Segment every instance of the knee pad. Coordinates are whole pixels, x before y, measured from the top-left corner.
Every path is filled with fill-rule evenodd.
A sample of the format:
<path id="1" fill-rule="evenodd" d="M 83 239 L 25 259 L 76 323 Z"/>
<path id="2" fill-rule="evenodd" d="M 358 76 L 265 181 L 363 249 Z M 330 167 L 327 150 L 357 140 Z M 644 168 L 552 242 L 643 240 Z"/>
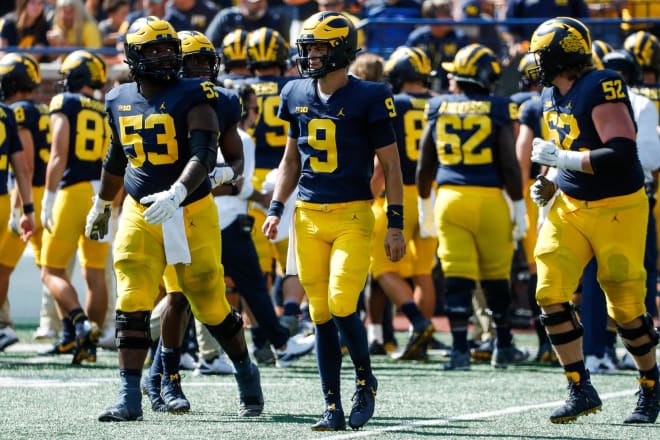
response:
<path id="1" fill-rule="evenodd" d="M 445 285 L 445 310 L 447 315 L 450 319 L 461 320 L 467 320 L 473 313 L 472 300 L 472 296 L 476 283 L 472 280 L 461 278 L 453 278 L 446 278 Z"/>
<path id="2" fill-rule="evenodd" d="M 128 313 L 117 310 L 115 320 L 117 347 L 119 349 L 147 349 L 151 346 L 150 329 L 150 311 L 144 311 L 134 312 Z"/>
<path id="3" fill-rule="evenodd" d="M 488 311 L 496 325 L 507 323 L 510 315 L 511 296 L 509 282 L 506 280 L 489 280 L 481 282 L 488 309 Z"/>
<path id="4" fill-rule="evenodd" d="M 660 337 L 653 324 L 653 318 L 647 313 L 639 317 L 642 321 L 641 325 L 639 327 L 631 329 L 625 329 L 619 326 L 619 324 L 616 325 L 618 333 L 622 337 L 622 341 L 626 349 L 633 355 L 638 356 L 642 356 L 650 352 L 658 344 Z M 628 341 L 636 339 L 648 334 L 650 341 L 637 346 L 632 346 Z"/>
<path id="5" fill-rule="evenodd" d="M 242 316 L 233 309 L 219 325 L 211 325 L 205 324 L 210 333 L 218 340 L 229 340 L 243 329 L 243 323 Z"/>
<path id="6" fill-rule="evenodd" d="M 548 337 L 553 345 L 560 345 L 568 343 L 578 339 L 583 335 L 584 330 L 582 325 L 573 306 L 567 302 L 561 304 L 564 308 L 564 310 L 548 314 L 541 314 L 539 318 L 541 322 L 546 328 L 550 326 L 555 326 L 567 322 L 571 322 L 574 328 L 566 332 L 553 334 L 548 333 Z"/>

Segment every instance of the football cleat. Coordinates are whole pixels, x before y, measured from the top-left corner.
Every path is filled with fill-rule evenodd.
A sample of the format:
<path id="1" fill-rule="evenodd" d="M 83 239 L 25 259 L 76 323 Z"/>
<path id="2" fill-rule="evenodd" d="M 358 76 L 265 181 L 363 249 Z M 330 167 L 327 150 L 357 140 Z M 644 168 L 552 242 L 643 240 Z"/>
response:
<path id="1" fill-rule="evenodd" d="M 280 324 L 289 331 L 289 336 L 293 336 L 297 334 L 300 330 L 300 320 L 296 316 L 290 315 L 283 315 L 278 318 Z"/>
<path id="2" fill-rule="evenodd" d="M 589 370 L 591 374 L 608 374 L 615 373 L 617 370 L 616 366 L 612 363 L 611 359 L 605 354 L 599 358 L 595 355 L 587 355 L 585 358 L 585 367 Z"/>
<path id="3" fill-rule="evenodd" d="M 447 354 L 451 351 L 452 347 L 435 338 L 436 337 L 431 337 L 427 345 L 427 350 L 437 351 L 441 352 L 441 353 L 446 355 Z"/>
<path id="4" fill-rule="evenodd" d="M 72 353 L 76 346 L 76 339 L 66 339 L 63 334 L 60 339 L 54 345 L 49 348 L 45 350 L 38 353 L 40 355 L 55 355 L 68 354 Z"/>
<path id="5" fill-rule="evenodd" d="M 491 359 L 491 365 L 496 368 L 505 368 L 511 365 L 523 363 L 529 358 L 529 352 L 523 349 L 519 349 L 513 345 L 512 346 L 499 348 L 497 346 L 494 348 L 493 355 Z"/>
<path id="6" fill-rule="evenodd" d="M 276 366 L 279 368 L 286 368 L 292 365 L 301 357 L 309 353 L 314 349 L 315 343 L 315 334 L 303 338 L 301 334 L 299 338 L 298 336 L 290 337 L 287 341 L 285 349 L 281 351 L 274 348 L 274 352 L 276 360 Z"/>
<path id="7" fill-rule="evenodd" d="M 87 320 L 83 323 L 82 330 L 76 329 L 76 335 L 75 346 L 73 350 L 72 364 L 77 365 L 81 364 L 83 360 L 88 360 L 90 348 L 96 345 L 101 332 L 97 324 L 91 321 Z"/>
<path id="8" fill-rule="evenodd" d="M 166 410 L 171 413 L 181 413 L 190 411 L 190 404 L 183 392 L 181 386 L 181 382 L 179 374 L 168 375 L 170 376 L 164 375 L 161 379 L 160 395 L 166 407 Z"/>
<path id="9" fill-rule="evenodd" d="M 558 364 L 558 358 L 552 346 L 549 342 L 547 342 L 540 345 L 537 354 L 534 359 L 536 362 L 543 363 Z"/>
<path id="10" fill-rule="evenodd" d="M 142 393 L 148 397 L 150 401 L 153 412 L 163 412 L 167 411 L 167 407 L 161 395 L 161 374 L 153 375 L 148 374 L 142 377 L 140 385 Z"/>
<path id="11" fill-rule="evenodd" d="M 275 356 L 272 350 L 268 344 L 260 348 L 253 347 L 252 354 L 259 365 L 274 365 L 276 361 Z"/>
<path id="12" fill-rule="evenodd" d="M 433 324 L 429 321 L 421 331 L 413 331 L 406 346 L 403 351 L 399 356 L 393 358 L 397 360 L 417 360 L 419 355 L 426 347 L 429 341 L 432 337 L 435 331 Z"/>
<path id="13" fill-rule="evenodd" d="M 443 367 L 445 371 L 451 371 L 456 370 L 458 371 L 463 370 L 470 370 L 471 367 L 470 354 L 468 351 L 463 352 L 456 350 L 451 350 L 449 357 L 450 357 L 449 361 L 445 363 Z"/>
<path id="14" fill-rule="evenodd" d="M 624 420 L 624 423 L 630 424 L 639 423 L 639 424 L 654 423 L 656 420 L 660 411 L 660 384 L 656 381 L 643 378 L 638 378 L 640 388 L 638 392 L 638 399 L 636 407 L 633 411 L 633 413 Z"/>
<path id="15" fill-rule="evenodd" d="M 353 404 L 349 417 L 349 424 L 352 429 L 357 430 L 366 424 L 373 415 L 375 408 L 375 397 L 377 393 L 378 382 L 375 376 L 371 375 L 369 378 L 362 380 L 358 379 L 356 382 L 356 390 L 352 398 Z"/>
<path id="16" fill-rule="evenodd" d="M 369 354 L 372 355 L 386 355 L 387 353 L 383 344 L 382 344 L 377 341 L 374 341 L 369 344 Z"/>
<path id="17" fill-rule="evenodd" d="M 18 342 L 19 340 L 17 336 L 16 331 L 11 327 L 8 326 L 0 330 L 0 351 L 2 351 L 6 348 Z"/>
<path id="18" fill-rule="evenodd" d="M 470 350 L 470 355 L 473 360 L 478 361 L 491 361 L 494 349 L 495 343 L 495 339 L 488 339 L 477 346 L 477 347 Z"/>
<path id="19" fill-rule="evenodd" d="M 219 355 L 209 361 L 207 361 L 202 358 L 200 358 L 198 365 L 193 372 L 193 376 L 208 375 L 217 375 L 234 374 L 235 372 L 234 367 L 224 360 L 226 359 Z"/>
<path id="20" fill-rule="evenodd" d="M 118 402 L 106 409 L 98 416 L 98 421 L 105 422 L 114 422 L 137 421 L 141 421 L 143 418 L 141 409 L 135 411 L 131 411 L 126 405 L 121 402 Z"/>
<path id="21" fill-rule="evenodd" d="M 234 374 L 237 382 L 239 393 L 239 410 L 238 415 L 241 417 L 254 417 L 258 416 L 262 413 L 264 406 L 264 401 L 260 381 L 260 376 L 258 368 L 255 364 L 250 364 L 250 371 L 245 375 Z"/>
<path id="22" fill-rule="evenodd" d="M 551 422 L 557 424 L 567 423 L 575 420 L 580 416 L 596 413 L 602 409 L 602 403 L 596 390 L 590 382 L 589 372 L 587 371 L 586 377 L 581 379 L 578 372 L 566 372 L 565 375 L 568 381 L 569 396 L 564 405 L 553 412 L 550 417 Z"/>
<path id="23" fill-rule="evenodd" d="M 383 346 L 385 350 L 388 354 L 392 354 L 397 352 L 398 348 L 398 344 L 397 344 L 396 340 L 392 339 L 393 340 L 385 340 Z"/>
<path id="24" fill-rule="evenodd" d="M 311 430 L 316 431 L 342 431 L 346 429 L 346 423 L 344 413 L 342 409 L 336 409 L 335 405 L 331 405 L 327 407 L 319 421 L 312 425 Z"/>

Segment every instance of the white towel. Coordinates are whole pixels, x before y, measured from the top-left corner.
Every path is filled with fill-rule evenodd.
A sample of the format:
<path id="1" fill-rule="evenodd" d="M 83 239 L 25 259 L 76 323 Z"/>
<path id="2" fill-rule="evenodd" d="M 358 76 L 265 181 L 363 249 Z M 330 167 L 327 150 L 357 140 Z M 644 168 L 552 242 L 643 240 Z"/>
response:
<path id="1" fill-rule="evenodd" d="M 187 264 L 191 264 L 191 256 L 186 236 L 183 212 L 183 208 L 179 207 L 175 212 L 173 216 L 162 224 L 163 239 L 167 264 L 175 264 L 180 263 Z"/>
<path id="2" fill-rule="evenodd" d="M 298 271 L 296 258 L 295 245 L 295 232 L 294 223 L 293 219 L 290 221 L 288 234 L 289 238 L 287 253 L 286 275 L 291 275 L 298 276 Z"/>

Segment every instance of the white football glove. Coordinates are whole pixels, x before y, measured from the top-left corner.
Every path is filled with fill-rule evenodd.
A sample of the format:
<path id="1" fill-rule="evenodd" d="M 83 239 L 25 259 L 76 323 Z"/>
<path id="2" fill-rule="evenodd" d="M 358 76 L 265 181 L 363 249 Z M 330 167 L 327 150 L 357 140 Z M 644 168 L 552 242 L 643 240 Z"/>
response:
<path id="1" fill-rule="evenodd" d="M 212 185 L 212 188 L 215 188 L 225 183 L 232 182 L 235 178 L 235 174 L 233 168 L 227 164 L 218 164 L 210 174 L 208 175 Z"/>
<path id="2" fill-rule="evenodd" d="M 582 162 L 582 157 L 587 153 L 560 149 L 554 142 L 546 141 L 540 138 L 533 138 L 531 158 L 533 162 L 562 169 L 568 169 L 572 170 L 583 171 Z"/>
<path id="3" fill-rule="evenodd" d="M 524 199 L 520 199 L 512 202 L 513 206 L 513 224 L 514 222 L 513 237 L 514 241 L 516 242 L 520 240 L 525 236 L 528 226 L 526 207 Z"/>
<path id="4" fill-rule="evenodd" d="M 420 238 L 438 237 L 438 232 L 434 220 L 435 191 L 431 190 L 430 196 L 427 198 L 418 197 L 418 222 L 420 230 Z"/>
<path id="5" fill-rule="evenodd" d="M 552 198 L 556 192 L 558 188 L 557 184 L 543 176 L 544 175 L 539 175 L 530 190 L 530 195 L 535 204 L 536 204 L 540 207 L 545 207 Z"/>
<path id="6" fill-rule="evenodd" d="M 20 225 L 20 221 L 22 212 L 20 208 L 13 207 L 11 211 L 11 215 L 9 219 L 8 226 L 9 228 L 15 235 L 20 236 L 22 232 Z"/>
<path id="7" fill-rule="evenodd" d="M 42 225 L 45 228 L 50 232 L 51 232 L 54 225 L 53 216 L 52 212 L 57 193 L 45 190 L 41 203 L 42 207 L 41 215 L 40 217 Z"/>
<path id="8" fill-rule="evenodd" d="M 146 222 L 153 224 L 161 224 L 172 217 L 177 209 L 187 196 L 188 192 L 185 186 L 180 182 L 176 182 L 168 190 L 152 194 L 141 198 L 140 203 L 144 205 L 151 204 L 151 206 L 144 211 L 143 216 Z"/>
<path id="9" fill-rule="evenodd" d="M 109 225 L 111 217 L 112 207 L 112 202 L 103 200 L 96 196 L 93 199 L 94 202 L 92 207 L 88 213 L 86 218 L 85 231 L 85 236 L 93 240 L 102 241 L 109 231 Z"/>

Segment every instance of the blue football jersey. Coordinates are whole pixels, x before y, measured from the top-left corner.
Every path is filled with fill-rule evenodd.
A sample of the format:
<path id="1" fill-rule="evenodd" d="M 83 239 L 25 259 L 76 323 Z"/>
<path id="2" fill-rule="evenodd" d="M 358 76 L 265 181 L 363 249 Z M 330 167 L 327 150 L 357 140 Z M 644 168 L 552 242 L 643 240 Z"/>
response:
<path id="1" fill-rule="evenodd" d="M 136 82 L 124 84 L 112 89 L 106 96 L 106 106 L 113 135 L 117 137 L 113 142 L 121 144 L 128 161 L 128 166 L 125 171 L 124 184 L 129 195 L 139 201 L 143 196 L 167 190 L 178 178 L 191 157 L 191 153 L 188 141 L 187 113 L 196 105 L 207 103 L 214 107 L 218 101 L 219 94 L 214 84 L 206 80 L 192 79 L 180 79 L 161 93 L 148 99 L 139 93 Z M 186 205 L 207 195 L 211 190 L 210 182 L 207 177 L 181 204 Z"/>
<path id="2" fill-rule="evenodd" d="M 57 113 L 63 113 L 69 120 L 69 144 L 66 168 L 60 182 L 59 188 L 63 188 L 77 183 L 95 180 L 99 180 L 102 167 L 102 161 L 106 153 L 110 137 L 106 114 L 103 103 L 93 98 L 80 93 L 72 93 L 67 92 L 56 95 L 51 99 L 49 111 L 51 115 Z"/>
<path id="3" fill-rule="evenodd" d="M 419 157 L 419 144 L 424 128 L 424 110 L 428 100 L 433 96 L 429 93 L 419 94 L 400 93 L 394 96 L 394 100 L 397 116 L 394 122 L 394 126 L 401 165 L 403 181 L 404 185 L 415 185 L 417 161 Z"/>
<path id="4" fill-rule="evenodd" d="M 240 98 L 236 92 L 227 89 L 223 87 L 216 87 L 218 94 L 218 99 L 215 108 L 218 118 L 220 134 L 224 133 L 234 125 L 240 122 L 241 115 L 243 110 Z"/>
<path id="5" fill-rule="evenodd" d="M 374 145 L 369 138 L 369 126 L 374 122 L 393 119 L 397 114 L 389 87 L 381 83 L 363 81 L 351 76 L 346 86 L 339 89 L 325 103 L 318 97 L 315 80 L 301 79 L 290 82 L 282 89 L 279 117 L 291 123 L 290 135 L 297 138 L 297 143 L 301 158 L 301 176 L 299 182 L 299 199 L 316 203 L 333 203 L 373 199 L 370 188 L 375 150 L 386 145 Z"/>
<path id="6" fill-rule="evenodd" d="M 498 162 L 499 147 L 497 143 L 497 135 L 502 126 L 513 123 L 517 116 L 517 105 L 508 98 L 489 95 L 442 95 L 430 99 L 427 111 L 427 118 L 431 128 L 439 163 L 436 179 L 439 185 L 460 185 L 494 187 L 502 187 L 503 184 Z"/>
<path id="7" fill-rule="evenodd" d="M 49 113 L 49 106 L 29 100 L 21 100 L 10 105 L 14 112 L 17 124 L 19 130 L 24 129 L 29 130 L 32 136 L 34 149 L 32 186 L 37 187 L 45 185 L 46 169 L 50 154 L 51 132 L 51 127 Z"/>
<path id="8" fill-rule="evenodd" d="M 547 139 L 547 129 L 543 123 L 542 125 L 543 118 L 542 103 L 540 95 L 536 94 L 521 104 L 519 108 L 519 122 L 530 127 L 533 132 L 534 137 L 538 137 L 543 139 Z M 529 179 L 535 179 L 540 172 L 542 165 L 533 162 L 531 163 Z"/>
<path id="9" fill-rule="evenodd" d="M 8 178 L 10 159 L 12 155 L 18 151 L 22 151 L 22 145 L 18 136 L 16 120 L 12 108 L 0 102 L 0 195 L 8 194 Z"/>
<path id="10" fill-rule="evenodd" d="M 248 78 L 246 82 L 254 88 L 257 96 L 260 112 L 254 129 L 249 131 L 255 141 L 255 167 L 259 169 L 273 169 L 278 167 L 283 155 L 286 142 L 289 122 L 278 118 L 278 109 L 280 105 L 280 94 L 285 84 L 291 81 L 291 77 L 264 76 Z"/>
<path id="11" fill-rule="evenodd" d="M 563 97 L 554 87 L 545 88 L 542 92 L 543 118 L 549 130 L 549 138 L 557 143 L 561 148 L 575 151 L 594 150 L 603 146 L 592 119 L 592 109 L 600 104 L 622 102 L 626 104 L 632 120 L 634 121 L 634 116 L 624 81 L 616 72 L 606 69 L 591 71 L 578 79 Z M 643 172 L 635 149 L 631 148 L 628 153 L 634 156 L 635 166 L 618 170 L 617 175 L 601 172 L 594 174 L 562 169 L 558 170 L 557 184 L 561 190 L 570 196 L 582 200 L 597 200 L 608 197 L 630 194 L 638 190 L 643 184 Z"/>

